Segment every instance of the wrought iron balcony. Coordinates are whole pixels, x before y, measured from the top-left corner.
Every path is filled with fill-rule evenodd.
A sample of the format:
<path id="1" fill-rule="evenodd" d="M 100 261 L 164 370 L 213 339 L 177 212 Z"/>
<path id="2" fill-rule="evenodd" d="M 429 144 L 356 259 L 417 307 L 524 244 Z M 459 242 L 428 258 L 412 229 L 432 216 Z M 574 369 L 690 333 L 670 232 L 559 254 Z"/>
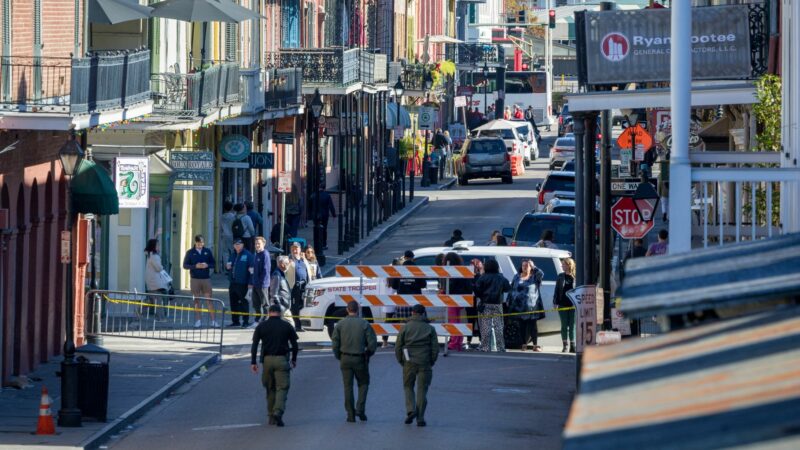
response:
<path id="1" fill-rule="evenodd" d="M 445 44 L 445 59 L 455 62 L 458 65 L 467 65 L 480 66 L 484 64 L 492 65 L 505 64 L 505 54 L 502 46 L 493 44 L 473 43 L 463 43 L 459 44 Z"/>
<path id="2" fill-rule="evenodd" d="M 267 109 L 276 109 L 283 108 L 294 105 L 299 105 L 303 103 L 302 93 L 303 73 L 300 68 L 286 68 L 284 69 L 273 69 L 267 71 L 267 82 L 265 85 L 265 104 Z"/>
<path id="3" fill-rule="evenodd" d="M 177 66 L 170 72 L 155 74 L 151 76 L 151 86 L 154 103 L 154 112 L 158 114 L 175 116 L 186 119 L 205 115 L 212 109 L 239 103 L 241 86 L 239 64 L 234 62 L 227 62 L 214 65 L 206 69 L 191 73 L 181 73 Z"/>
<path id="4" fill-rule="evenodd" d="M 57 112 L 77 114 L 85 114 L 124 108 L 146 101 L 150 98 L 149 76 L 150 50 L 116 52 L 98 52 L 84 58 L 31 57 L 11 56 L 0 57 L 0 111 L 31 112 Z"/>
<path id="5" fill-rule="evenodd" d="M 387 60 L 386 55 L 374 54 L 362 49 L 325 48 L 321 49 L 282 49 L 277 52 L 269 52 L 267 56 L 268 66 L 279 69 L 300 69 L 302 73 L 302 83 L 310 87 L 319 86 L 345 87 L 358 82 L 373 84 L 387 82 Z"/>

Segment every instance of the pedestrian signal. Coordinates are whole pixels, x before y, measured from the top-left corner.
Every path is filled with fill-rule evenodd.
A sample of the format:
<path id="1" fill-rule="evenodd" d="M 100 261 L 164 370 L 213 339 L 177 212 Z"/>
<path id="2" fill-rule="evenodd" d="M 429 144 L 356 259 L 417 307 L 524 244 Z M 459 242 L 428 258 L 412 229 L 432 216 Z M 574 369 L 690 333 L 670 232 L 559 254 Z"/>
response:
<path id="1" fill-rule="evenodd" d="M 556 26 L 556 13 L 554 9 L 550 9 L 549 12 L 549 28 L 554 29 Z"/>

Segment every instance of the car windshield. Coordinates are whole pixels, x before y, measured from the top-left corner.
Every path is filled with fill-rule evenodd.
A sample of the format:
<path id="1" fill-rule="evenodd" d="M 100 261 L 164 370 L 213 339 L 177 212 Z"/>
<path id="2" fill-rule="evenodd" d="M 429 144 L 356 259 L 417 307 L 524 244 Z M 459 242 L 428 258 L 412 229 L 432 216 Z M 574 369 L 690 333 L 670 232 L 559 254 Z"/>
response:
<path id="1" fill-rule="evenodd" d="M 482 130 L 478 132 L 481 137 L 497 137 L 503 139 L 515 139 L 515 137 L 512 129 L 496 129 L 492 130 Z"/>
<path id="2" fill-rule="evenodd" d="M 517 133 L 522 137 L 525 138 L 527 138 L 529 131 L 528 127 L 524 126 L 516 128 Z"/>
<path id="3" fill-rule="evenodd" d="M 560 175 L 550 175 L 546 180 L 542 188 L 543 190 L 552 192 L 553 191 L 564 191 L 575 192 L 575 180 L 574 176 Z"/>
<path id="4" fill-rule="evenodd" d="M 573 206 L 554 206 L 552 210 L 553 213 L 564 214 L 574 215 L 575 213 L 575 207 Z"/>
<path id="5" fill-rule="evenodd" d="M 554 145 L 554 146 L 561 147 L 575 147 L 575 141 L 574 137 L 562 137 L 557 139 Z"/>
<path id="6" fill-rule="evenodd" d="M 521 269 L 522 261 L 528 259 L 532 260 L 535 266 L 543 271 L 543 281 L 555 281 L 558 275 L 558 273 L 553 260 L 551 257 L 537 257 L 515 256 L 511 256 L 510 258 L 513 265 L 517 272 Z"/>
<path id="7" fill-rule="evenodd" d="M 487 153 L 491 154 L 502 153 L 506 151 L 505 146 L 501 142 L 495 141 L 473 141 L 469 147 L 467 152 L 474 154 L 487 154 Z"/>
<path id="8" fill-rule="evenodd" d="M 556 244 L 568 244 L 570 245 L 574 243 L 574 216 L 525 216 L 518 227 L 514 238 L 516 241 L 533 242 L 539 241 L 544 231 L 551 230 L 555 233 L 553 241 Z"/>

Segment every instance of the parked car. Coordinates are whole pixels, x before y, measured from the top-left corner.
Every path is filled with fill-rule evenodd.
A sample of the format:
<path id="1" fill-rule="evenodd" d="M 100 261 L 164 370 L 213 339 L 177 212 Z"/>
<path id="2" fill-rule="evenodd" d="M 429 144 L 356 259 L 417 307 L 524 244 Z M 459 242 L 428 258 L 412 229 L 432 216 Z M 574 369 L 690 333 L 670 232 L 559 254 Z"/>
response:
<path id="1" fill-rule="evenodd" d="M 575 199 L 575 172 L 555 171 L 549 173 L 542 184 L 537 185 L 537 201 L 535 209 L 540 212 L 544 210 L 545 206 L 552 198 Z"/>
<path id="2" fill-rule="evenodd" d="M 527 166 L 531 160 L 538 156 L 538 145 L 534 139 L 529 139 L 528 134 L 532 133 L 532 126 L 526 122 L 514 121 L 499 119 L 488 122 L 472 131 L 476 137 L 495 137 L 503 139 L 507 150 L 510 154 L 523 156 L 523 163 Z"/>
<path id="3" fill-rule="evenodd" d="M 575 161 L 576 160 L 572 159 L 563 164 L 560 170 L 562 171 L 566 171 L 573 172 L 575 171 Z M 600 173 L 600 165 L 599 160 L 596 159 L 595 171 L 596 175 Z"/>
<path id="4" fill-rule="evenodd" d="M 561 137 L 556 139 L 556 140 L 550 151 L 549 169 L 552 170 L 560 169 L 565 163 L 575 157 L 575 137 Z"/>
<path id="5" fill-rule="evenodd" d="M 528 145 L 527 159 L 525 159 L 525 165 L 528 166 L 531 161 L 536 161 L 539 157 L 539 146 L 538 144 L 541 138 L 530 122 L 526 121 L 514 120 L 512 121 L 516 126 L 517 135 L 521 137 Z"/>
<path id="6" fill-rule="evenodd" d="M 552 230 L 554 234 L 554 238 L 552 242 L 557 245 L 559 249 L 574 252 L 575 226 L 575 216 L 568 214 L 546 213 L 527 213 L 522 218 L 518 224 L 511 238 L 511 246 L 522 247 L 535 245 L 541 238 L 544 231 L 548 230 Z"/>
<path id="7" fill-rule="evenodd" d="M 575 201 L 566 199 L 558 198 L 552 198 L 547 204 L 542 212 L 549 213 L 564 214 L 575 215 Z"/>
<path id="8" fill-rule="evenodd" d="M 505 143 L 500 138 L 491 138 L 479 137 L 467 139 L 461 149 L 454 154 L 454 161 L 458 180 L 460 185 L 467 185 L 470 179 L 481 178 L 501 178 L 504 183 L 513 183 L 511 171 L 510 153 L 506 151 Z"/>
<path id="9" fill-rule="evenodd" d="M 501 272 L 505 278 L 511 281 L 519 268 L 523 259 L 531 259 L 536 267 L 540 268 L 544 274 L 542 285 L 542 297 L 546 307 L 551 304 L 556 280 L 558 276 L 562 271 L 560 259 L 570 257 L 571 253 L 565 250 L 530 247 L 490 246 L 475 246 L 473 241 L 462 241 L 456 243 L 451 247 L 431 247 L 412 250 L 414 251 L 416 265 L 433 265 L 436 255 L 452 251 L 460 255 L 467 265 L 473 259 L 478 259 L 484 262 L 490 259 L 494 259 L 498 262 Z M 538 329 L 540 333 L 558 332 L 560 328 L 560 323 L 557 312 L 547 312 L 545 319 L 538 322 Z M 436 282 L 431 280 L 429 287 L 435 286 Z M 440 315 L 434 312 L 434 316 Z"/>

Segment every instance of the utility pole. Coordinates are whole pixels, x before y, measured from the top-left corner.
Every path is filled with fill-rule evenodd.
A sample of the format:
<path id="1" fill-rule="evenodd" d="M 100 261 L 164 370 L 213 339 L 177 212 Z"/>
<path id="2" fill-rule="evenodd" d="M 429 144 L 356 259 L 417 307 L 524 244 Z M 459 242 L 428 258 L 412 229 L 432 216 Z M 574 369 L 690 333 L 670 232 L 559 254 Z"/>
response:
<path id="1" fill-rule="evenodd" d="M 672 119 L 672 143 L 670 160 L 669 209 L 669 240 L 668 253 L 673 254 L 691 251 L 691 211 L 687 207 L 691 202 L 691 192 L 690 188 L 691 172 L 689 157 L 689 135 L 691 100 L 692 50 L 691 44 L 692 12 L 690 0 L 672 0 L 671 6 L 670 87 L 670 100 Z"/>
<path id="2" fill-rule="evenodd" d="M 600 272 L 599 283 L 603 293 L 603 330 L 612 330 L 610 299 L 611 267 L 611 256 L 613 252 L 613 244 L 610 213 L 611 201 L 611 152 L 612 146 L 611 142 L 612 116 L 610 110 L 603 110 L 601 120 L 600 171 L 600 247 L 599 268 Z M 615 5 L 611 2 L 601 2 L 600 11 L 612 10 Z"/>

